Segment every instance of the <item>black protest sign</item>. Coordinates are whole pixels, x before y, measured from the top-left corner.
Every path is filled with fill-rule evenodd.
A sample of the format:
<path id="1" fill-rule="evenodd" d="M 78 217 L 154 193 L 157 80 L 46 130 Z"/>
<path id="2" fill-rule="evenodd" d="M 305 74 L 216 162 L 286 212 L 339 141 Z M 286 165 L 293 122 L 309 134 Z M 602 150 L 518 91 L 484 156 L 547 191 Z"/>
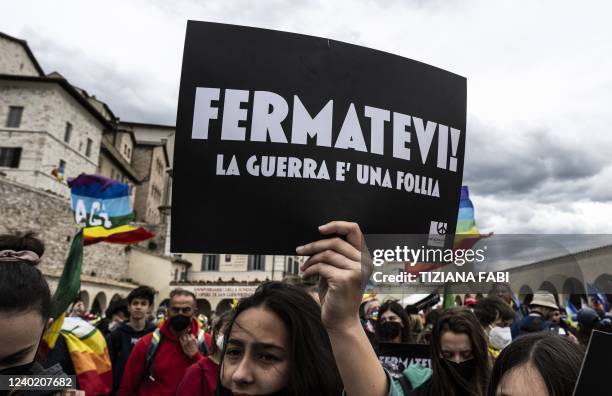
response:
<path id="1" fill-rule="evenodd" d="M 424 367 L 431 368 L 431 355 L 429 345 L 417 344 L 395 343 L 379 343 L 377 350 L 380 363 L 395 377 L 400 377 L 405 369 L 412 364 L 419 364 Z"/>
<path id="2" fill-rule="evenodd" d="M 231 25 L 189 21 L 187 27 L 178 106 L 173 178 L 171 247 L 173 252 L 189 252 L 265 254 L 294 254 L 295 247 L 320 238 L 316 227 L 334 219 L 358 222 L 365 233 L 429 234 L 431 229 L 455 230 L 463 168 L 466 118 L 466 78 L 425 64 L 387 53 L 323 38 Z"/>
<path id="3" fill-rule="evenodd" d="M 588 347 L 574 392 L 573 396 L 587 396 L 605 394 L 609 391 L 602 391 L 609 387 L 609 377 L 610 369 L 609 365 L 610 359 L 610 351 L 612 351 L 612 334 L 599 331 L 593 331 L 589 343 Z"/>

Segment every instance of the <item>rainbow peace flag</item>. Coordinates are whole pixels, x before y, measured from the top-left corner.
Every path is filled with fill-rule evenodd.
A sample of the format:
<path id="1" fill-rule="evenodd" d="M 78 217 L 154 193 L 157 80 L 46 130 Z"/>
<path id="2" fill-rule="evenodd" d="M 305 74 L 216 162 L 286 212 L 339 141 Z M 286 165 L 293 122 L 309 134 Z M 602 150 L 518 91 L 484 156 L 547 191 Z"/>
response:
<path id="1" fill-rule="evenodd" d="M 112 372 L 111 363 L 105 339 L 100 331 L 87 322 L 80 318 L 68 317 L 63 320 L 61 330 L 61 334 L 65 339 L 75 371 L 79 388 L 85 391 L 85 395 L 109 395 L 112 387 Z"/>
<path id="2" fill-rule="evenodd" d="M 453 244 L 453 250 L 463 250 L 470 249 L 480 240 L 491 236 L 494 233 L 484 234 L 480 234 L 476 226 L 474 211 L 474 207 L 469 196 L 469 191 L 468 186 L 462 186 L 461 191 L 457 225 L 456 224 L 455 238 Z M 424 263 L 420 262 L 413 265 L 405 263 L 405 271 L 409 273 L 417 273 L 434 270 L 445 265 L 445 263 Z"/>
<path id="3" fill-rule="evenodd" d="M 476 227 L 474 212 L 474 207 L 470 199 L 468 186 L 462 186 L 461 189 L 460 201 L 457 224 L 456 229 L 456 234 L 478 234 Z"/>
<path id="4" fill-rule="evenodd" d="M 492 233 L 486 234 L 481 234 L 476 227 L 473 202 L 470 199 L 468 186 L 462 186 L 461 190 L 459 210 L 454 242 L 453 249 L 469 249 L 481 239 L 486 238 L 492 235 Z"/>
<path id="5" fill-rule="evenodd" d="M 130 201 L 129 185 L 102 176 L 82 174 L 77 177 L 68 181 L 71 191 L 71 207 L 74 213 L 76 224 L 86 224 L 83 233 L 83 244 L 88 245 L 103 241 L 112 243 L 131 244 L 152 238 L 155 235 L 142 228 L 129 225 L 134 216 Z"/>

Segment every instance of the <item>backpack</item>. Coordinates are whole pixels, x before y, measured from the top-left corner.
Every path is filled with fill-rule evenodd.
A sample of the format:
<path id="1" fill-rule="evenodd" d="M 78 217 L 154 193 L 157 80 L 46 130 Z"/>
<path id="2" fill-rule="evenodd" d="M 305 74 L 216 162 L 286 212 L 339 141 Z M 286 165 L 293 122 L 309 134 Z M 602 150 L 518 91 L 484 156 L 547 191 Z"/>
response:
<path id="1" fill-rule="evenodd" d="M 154 381 L 152 374 L 152 366 L 154 358 L 159 348 L 159 346 L 163 338 L 161 332 L 158 327 L 152 334 L 151 342 L 148 347 L 146 352 L 145 361 L 145 368 L 144 372 L 145 380 L 145 384 L 150 381 Z M 205 341 L 205 333 L 202 329 L 198 329 L 197 339 L 199 347 L 199 352 L 203 355 L 208 355 L 208 348 Z"/>

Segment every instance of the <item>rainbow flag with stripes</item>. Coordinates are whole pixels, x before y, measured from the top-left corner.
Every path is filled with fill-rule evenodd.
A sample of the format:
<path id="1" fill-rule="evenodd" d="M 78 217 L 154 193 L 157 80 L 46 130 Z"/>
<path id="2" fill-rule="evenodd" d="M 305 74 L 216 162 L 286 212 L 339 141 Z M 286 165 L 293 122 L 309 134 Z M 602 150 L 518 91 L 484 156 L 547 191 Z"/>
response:
<path id="1" fill-rule="evenodd" d="M 154 234 L 142 228 L 129 225 L 134 216 L 130 201 L 129 185 L 102 176 L 82 174 L 77 177 L 68 181 L 71 191 L 71 207 L 74 213 L 76 224 L 86 224 L 83 233 L 83 244 L 88 245 L 103 241 L 112 243 L 129 244 L 135 243 L 152 238 Z"/>
<path id="2" fill-rule="evenodd" d="M 460 203 L 453 247 L 453 249 L 470 249 L 481 239 L 489 237 L 493 234 L 481 234 L 476 227 L 473 204 L 469 196 L 469 191 L 468 186 L 462 186 L 460 198 Z"/>
<path id="3" fill-rule="evenodd" d="M 491 236 L 494 233 L 484 234 L 480 234 L 476 226 L 474 211 L 474 207 L 469 196 L 469 191 L 468 186 L 461 186 L 460 202 L 458 214 L 458 218 L 453 245 L 453 250 L 460 250 L 470 249 L 480 240 Z M 412 266 L 409 262 L 405 264 L 405 271 L 409 273 L 418 273 L 437 269 L 447 264 L 445 263 L 423 263 L 419 262 Z"/>
<path id="4" fill-rule="evenodd" d="M 80 318 L 68 317 L 63 320 L 61 330 L 61 334 L 65 339 L 75 371 L 79 388 L 85 391 L 85 395 L 105 395 L 110 394 L 112 386 L 112 372 L 111 363 L 105 339 L 100 331 L 87 322 Z"/>

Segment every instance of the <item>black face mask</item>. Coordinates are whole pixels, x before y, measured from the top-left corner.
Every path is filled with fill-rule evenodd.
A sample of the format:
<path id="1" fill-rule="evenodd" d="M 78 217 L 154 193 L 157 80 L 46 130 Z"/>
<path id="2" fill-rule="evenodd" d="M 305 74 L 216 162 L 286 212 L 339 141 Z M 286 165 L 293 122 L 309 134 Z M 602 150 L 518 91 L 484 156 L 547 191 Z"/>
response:
<path id="1" fill-rule="evenodd" d="M 448 375 L 458 387 L 458 389 L 462 389 L 465 390 L 471 383 L 472 378 L 474 377 L 476 366 L 473 358 L 459 363 L 444 359 L 444 367 Z"/>
<path id="2" fill-rule="evenodd" d="M 186 316 L 182 315 L 178 315 L 171 317 L 169 320 L 169 324 L 172 329 L 178 332 L 184 331 L 190 325 L 191 321 L 191 317 Z"/>
<path id="3" fill-rule="evenodd" d="M 30 374 L 30 372 L 31 368 L 34 363 L 34 361 L 28 363 L 17 366 L 14 366 L 10 367 L 0 370 L 0 375 L 25 375 Z"/>
<path id="4" fill-rule="evenodd" d="M 401 324 L 398 322 L 394 322 L 388 321 L 378 326 L 378 335 L 381 341 L 389 341 L 394 339 L 400 335 L 401 331 Z"/>

